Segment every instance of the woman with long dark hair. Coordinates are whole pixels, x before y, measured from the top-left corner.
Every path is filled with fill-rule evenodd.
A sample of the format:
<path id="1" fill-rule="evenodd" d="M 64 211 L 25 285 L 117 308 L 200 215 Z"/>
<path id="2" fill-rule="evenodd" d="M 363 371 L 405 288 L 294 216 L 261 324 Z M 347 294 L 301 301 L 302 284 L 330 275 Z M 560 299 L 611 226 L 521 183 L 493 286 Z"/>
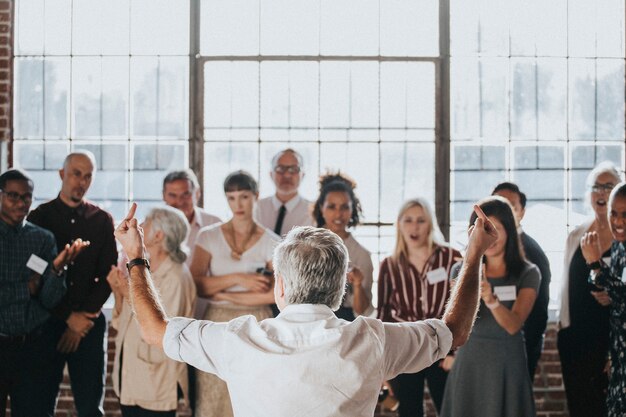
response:
<path id="1" fill-rule="evenodd" d="M 468 342 L 459 349 L 447 381 L 443 404 L 442 417 L 466 416 L 498 417 L 509 416 L 535 416 L 535 410 L 531 382 L 528 374 L 522 327 L 534 304 L 541 277 L 537 266 L 526 261 L 520 241 L 511 207 L 507 200 L 500 197 L 491 197 L 480 202 L 480 207 L 494 225 L 498 233 L 498 239 L 486 250 L 481 287 L 481 303 L 477 318 Z M 458 272 L 461 265 L 455 265 L 452 272 L 453 278 Z M 473 225 L 477 216 L 472 212 L 469 224 Z"/>
<path id="2" fill-rule="evenodd" d="M 359 224 L 361 212 L 360 202 L 353 191 L 357 184 L 342 173 L 326 174 L 320 178 L 320 193 L 314 207 L 313 216 L 318 226 L 331 230 L 342 238 L 348 250 L 350 260 L 348 276 L 348 286 L 343 304 L 336 313 L 338 317 L 353 321 L 357 315 L 369 315 L 373 309 L 371 302 L 372 297 L 373 269 L 370 252 L 354 239 L 349 229 L 355 227 Z"/>

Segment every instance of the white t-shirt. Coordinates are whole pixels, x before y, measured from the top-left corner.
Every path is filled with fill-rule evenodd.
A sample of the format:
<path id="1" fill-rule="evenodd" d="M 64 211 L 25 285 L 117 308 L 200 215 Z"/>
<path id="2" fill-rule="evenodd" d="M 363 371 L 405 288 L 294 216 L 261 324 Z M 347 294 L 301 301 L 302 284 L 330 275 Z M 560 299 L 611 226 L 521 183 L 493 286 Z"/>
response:
<path id="1" fill-rule="evenodd" d="M 225 275 L 233 273 L 254 273 L 260 268 L 264 268 L 272 259 L 274 249 L 281 239 L 270 231 L 266 229 L 260 239 L 251 247 L 242 254 L 239 260 L 233 259 L 231 255 L 232 251 L 226 240 L 221 227 L 224 223 L 219 223 L 204 228 L 199 232 L 195 244 L 211 254 L 211 258 L 210 265 L 208 265 L 205 274 L 209 276 L 216 276 Z M 224 290 L 227 292 L 236 292 L 247 291 L 243 286 L 234 286 Z M 228 304 L 228 302 L 221 301 L 219 302 L 210 301 L 210 303 L 221 304 Z"/>
<path id="2" fill-rule="evenodd" d="M 364 310 L 363 315 L 367 316 L 371 314 L 373 310 L 373 307 L 371 303 L 372 296 L 373 274 L 373 265 L 370 252 L 354 239 L 354 238 L 351 234 L 343 241 L 348 251 L 349 261 L 352 265 L 360 270 L 363 276 L 362 286 L 369 300 L 369 306 Z M 342 305 L 345 307 L 353 307 L 353 294 L 347 292 Z"/>
<path id="3" fill-rule="evenodd" d="M 415 373 L 445 357 L 451 348 L 452 334 L 443 321 L 434 319 L 408 323 L 384 323 L 378 320 L 359 316 L 352 322 L 338 319 L 326 305 L 288 305 L 277 318 L 257 322 L 253 316 L 243 316 L 224 323 L 182 318 L 174 318 L 169 321 L 163 341 L 164 352 L 172 359 L 185 362 L 203 371 L 215 374 L 227 383 L 235 416 L 276 417 L 342 417 L 373 416 L 382 382 L 403 373 Z"/>

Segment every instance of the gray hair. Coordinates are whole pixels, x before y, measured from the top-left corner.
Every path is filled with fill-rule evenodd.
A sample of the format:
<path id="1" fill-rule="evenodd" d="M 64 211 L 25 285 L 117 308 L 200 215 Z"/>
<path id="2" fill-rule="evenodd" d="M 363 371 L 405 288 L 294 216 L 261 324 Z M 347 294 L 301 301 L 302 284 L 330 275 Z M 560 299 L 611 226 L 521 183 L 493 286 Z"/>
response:
<path id="1" fill-rule="evenodd" d="M 177 180 L 186 180 L 190 182 L 192 190 L 196 190 L 200 187 L 198 179 L 195 173 L 190 169 L 185 169 L 187 170 L 172 171 L 167 174 L 163 181 L 163 190 L 165 190 L 165 186 L 169 183 L 173 182 Z"/>
<path id="2" fill-rule="evenodd" d="M 189 226 L 187 220 L 184 215 L 180 210 L 167 206 L 152 208 L 145 218 L 145 222 L 151 224 L 151 235 L 161 230 L 164 235 L 163 244 L 162 248 L 175 263 L 184 263 L 187 258 L 186 244 L 184 243 L 189 232 Z"/>
<path id="3" fill-rule="evenodd" d="M 619 182 L 621 181 L 621 177 L 620 173 L 613 163 L 609 161 L 603 161 L 591 170 L 587 177 L 586 181 L 586 185 L 589 187 L 593 186 L 598 177 L 603 174 L 610 174 Z"/>
<path id="4" fill-rule="evenodd" d="M 341 238 L 327 229 L 317 228 L 307 226 L 293 228 L 276 248 L 274 252 L 273 261 L 274 271 L 276 276 L 280 275 L 284 282 L 285 300 L 287 304 L 323 304 L 336 311 L 340 306 L 345 292 L 348 261 L 348 252 Z"/>
<path id="5" fill-rule="evenodd" d="M 290 153 L 294 155 L 298 162 L 298 166 L 302 169 L 303 169 L 303 158 L 301 154 L 295 150 L 291 148 L 287 148 L 280 151 L 274 155 L 271 161 L 271 166 L 273 170 L 277 166 L 279 158 L 280 159 L 285 153 Z"/>
<path id="6" fill-rule="evenodd" d="M 91 163 L 93 167 L 93 169 L 94 173 L 97 169 L 97 165 L 95 156 L 91 151 L 80 149 L 82 150 L 76 150 L 66 156 L 63 163 L 63 169 L 67 169 L 67 167 L 73 157 L 77 156 L 81 156 L 85 157 L 90 160 Z"/>

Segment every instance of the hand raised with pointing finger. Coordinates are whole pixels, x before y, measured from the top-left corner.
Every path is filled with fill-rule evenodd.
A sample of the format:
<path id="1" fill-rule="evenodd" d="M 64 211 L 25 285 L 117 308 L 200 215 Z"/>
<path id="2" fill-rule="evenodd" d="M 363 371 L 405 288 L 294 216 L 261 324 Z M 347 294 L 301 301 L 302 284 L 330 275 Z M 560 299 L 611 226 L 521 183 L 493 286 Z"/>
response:
<path id="1" fill-rule="evenodd" d="M 114 233 L 115 236 L 122 246 L 124 251 L 128 256 L 129 259 L 144 258 L 143 230 L 138 224 L 137 220 L 134 216 L 137 207 L 137 203 L 132 203 L 131 207 L 125 219 L 119 224 Z"/>
<path id="2" fill-rule="evenodd" d="M 471 226 L 469 230 L 469 240 L 467 248 L 467 257 L 474 256 L 482 256 L 487 249 L 498 239 L 498 233 L 494 225 L 487 217 L 478 205 L 474 205 L 474 210 L 477 216 L 474 225 Z"/>

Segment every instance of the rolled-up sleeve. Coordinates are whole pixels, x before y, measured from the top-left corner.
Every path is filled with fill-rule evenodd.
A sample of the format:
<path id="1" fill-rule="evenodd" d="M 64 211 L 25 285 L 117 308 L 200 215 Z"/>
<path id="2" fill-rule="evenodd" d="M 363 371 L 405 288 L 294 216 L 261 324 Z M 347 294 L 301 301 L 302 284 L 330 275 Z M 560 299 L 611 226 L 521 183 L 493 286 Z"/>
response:
<path id="1" fill-rule="evenodd" d="M 390 379 L 402 373 L 414 373 L 426 368 L 447 355 L 452 345 L 452 333 L 442 320 L 434 319 L 408 323 L 384 323 L 385 333 L 383 360 L 386 379 Z"/>
<path id="2" fill-rule="evenodd" d="M 223 375 L 223 369 L 221 365 L 227 363 L 228 357 L 228 349 L 224 349 L 227 323 L 216 323 L 209 321 L 177 317 L 169 320 L 163 340 L 163 348 L 166 355 L 171 359 L 189 364 L 203 371 L 215 374 L 219 376 Z"/>

